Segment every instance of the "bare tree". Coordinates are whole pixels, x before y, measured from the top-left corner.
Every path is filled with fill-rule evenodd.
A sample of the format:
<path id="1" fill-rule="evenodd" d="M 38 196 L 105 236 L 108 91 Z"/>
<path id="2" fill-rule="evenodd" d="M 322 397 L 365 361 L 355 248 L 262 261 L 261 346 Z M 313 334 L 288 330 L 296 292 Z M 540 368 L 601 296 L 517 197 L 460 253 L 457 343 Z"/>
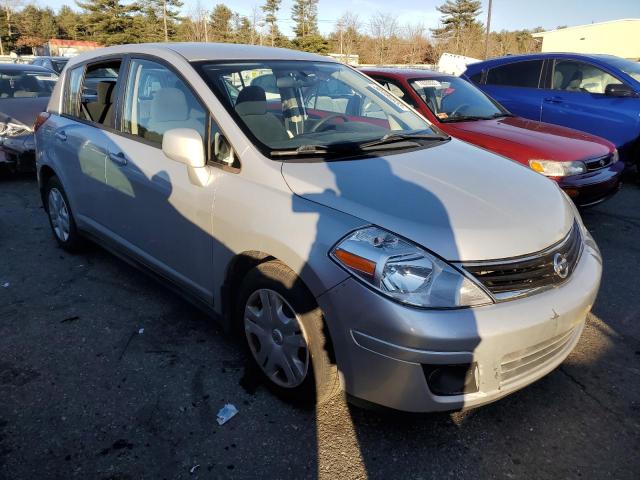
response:
<path id="1" fill-rule="evenodd" d="M 375 57 L 379 64 L 386 64 L 391 54 L 391 44 L 393 39 L 398 36 L 398 24 L 397 17 L 391 14 L 378 12 L 371 17 L 369 24 L 370 33 L 374 41 Z"/>
<path id="2" fill-rule="evenodd" d="M 403 62 L 410 64 L 415 64 L 424 62 L 424 61 L 428 47 L 428 41 L 425 34 L 425 28 L 423 24 L 419 23 L 417 24 L 408 24 L 403 27 Z"/>
<path id="3" fill-rule="evenodd" d="M 250 40 L 251 44 L 256 44 L 263 45 L 264 32 L 263 31 L 265 24 L 264 16 L 262 12 L 262 7 L 255 5 L 252 7 L 251 26 L 251 35 Z"/>
<path id="4" fill-rule="evenodd" d="M 188 40 L 201 42 L 202 41 L 209 42 L 208 33 L 208 22 L 209 12 L 203 8 L 199 0 L 198 0 L 192 10 L 189 16 L 190 22 L 189 27 L 189 36 Z"/>
<path id="5" fill-rule="evenodd" d="M 345 12 L 338 20 L 336 24 L 335 36 L 337 41 L 339 53 L 342 55 L 346 55 L 347 58 L 356 51 L 361 23 L 357 15 L 350 12 Z"/>

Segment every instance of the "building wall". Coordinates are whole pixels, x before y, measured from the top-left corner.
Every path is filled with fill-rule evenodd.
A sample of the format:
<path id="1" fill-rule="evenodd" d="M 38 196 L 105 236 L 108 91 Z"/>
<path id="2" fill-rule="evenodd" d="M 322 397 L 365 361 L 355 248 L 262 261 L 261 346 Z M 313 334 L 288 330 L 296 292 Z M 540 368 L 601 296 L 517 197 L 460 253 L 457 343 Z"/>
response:
<path id="1" fill-rule="evenodd" d="M 640 59 L 640 19 L 629 19 L 568 28 L 535 34 L 535 36 L 543 39 L 542 52 L 565 52 L 610 54 L 634 60 Z"/>

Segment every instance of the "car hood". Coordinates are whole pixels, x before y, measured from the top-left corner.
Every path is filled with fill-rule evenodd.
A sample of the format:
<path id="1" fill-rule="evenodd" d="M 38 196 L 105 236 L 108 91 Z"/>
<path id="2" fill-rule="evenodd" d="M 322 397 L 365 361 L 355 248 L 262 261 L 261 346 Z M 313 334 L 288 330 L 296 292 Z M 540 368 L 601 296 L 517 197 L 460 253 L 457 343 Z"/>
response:
<path id="1" fill-rule="evenodd" d="M 290 188 L 296 195 L 357 217 L 412 240 L 450 261 L 464 261 L 498 259 L 523 255 L 539 251 L 562 239 L 568 232 L 573 222 L 573 214 L 561 192 L 554 182 L 514 162 L 460 141 L 453 139 L 446 144 L 411 152 L 362 159 L 324 162 L 303 161 L 285 161 L 282 166 L 283 175 Z M 322 228 L 323 218 L 318 218 L 318 229 Z"/>
<path id="2" fill-rule="evenodd" d="M 0 99 L 0 120 L 5 122 L 10 120 L 16 123 L 18 122 L 30 127 L 32 126 L 38 114 L 46 110 L 50 97 L 26 97 L 20 98 Z"/>
<path id="3" fill-rule="evenodd" d="M 613 144 L 602 138 L 572 129 L 517 117 L 508 117 L 499 119 L 459 122 L 442 124 L 443 128 L 451 135 L 527 164 L 529 159 L 541 159 L 565 161 L 570 161 L 590 159 L 606 155 L 612 152 L 614 148 Z"/>

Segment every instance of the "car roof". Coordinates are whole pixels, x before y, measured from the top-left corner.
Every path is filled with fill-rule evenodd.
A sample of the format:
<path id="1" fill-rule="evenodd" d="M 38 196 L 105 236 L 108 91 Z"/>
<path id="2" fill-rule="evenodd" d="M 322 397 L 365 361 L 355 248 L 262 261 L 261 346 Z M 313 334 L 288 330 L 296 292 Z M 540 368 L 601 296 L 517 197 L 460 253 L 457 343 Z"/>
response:
<path id="1" fill-rule="evenodd" d="M 7 63 L 0 63 L 0 71 L 15 72 L 26 71 L 37 72 L 50 73 L 54 73 L 50 69 L 43 67 L 35 65 L 29 64 Z"/>
<path id="2" fill-rule="evenodd" d="M 315 54 L 287 49 L 243 44 L 191 42 L 177 42 L 173 43 L 154 43 L 121 45 L 97 49 L 74 57 L 73 64 L 102 55 L 136 53 L 157 55 L 163 51 L 171 51 L 180 55 L 189 61 L 209 60 L 214 61 L 237 60 L 297 60 L 320 61 L 337 63 L 337 60 Z"/>
<path id="3" fill-rule="evenodd" d="M 61 56 L 54 56 L 38 55 L 33 58 L 33 60 L 38 59 L 42 59 L 61 60 L 69 60 L 73 57 Z"/>
<path id="4" fill-rule="evenodd" d="M 396 68 L 372 67 L 364 67 L 358 69 L 365 74 L 378 74 L 386 76 L 406 79 L 415 78 L 426 78 L 437 77 L 452 76 L 452 75 L 425 69 Z"/>
<path id="5" fill-rule="evenodd" d="M 495 66 L 525 60 L 538 60 L 550 58 L 588 59 L 597 62 L 606 63 L 611 60 L 621 58 L 612 55 L 602 54 L 589 54 L 566 52 L 539 52 L 535 53 L 502 56 L 483 61 L 473 63 L 468 65 L 465 73 L 472 74 L 477 72 L 487 67 Z"/>

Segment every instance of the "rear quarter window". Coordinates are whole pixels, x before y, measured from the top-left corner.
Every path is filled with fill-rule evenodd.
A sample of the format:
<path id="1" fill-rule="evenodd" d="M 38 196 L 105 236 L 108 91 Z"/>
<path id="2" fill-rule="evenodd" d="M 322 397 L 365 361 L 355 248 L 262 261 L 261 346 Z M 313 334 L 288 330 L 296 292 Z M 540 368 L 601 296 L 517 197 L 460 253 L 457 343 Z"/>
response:
<path id="1" fill-rule="evenodd" d="M 516 62 L 498 66 L 490 69 L 487 74 L 486 84 L 491 85 L 537 88 L 539 84 L 543 61 L 541 60 L 529 60 L 527 61 Z"/>
<path id="2" fill-rule="evenodd" d="M 479 72 L 474 74 L 470 76 L 469 77 L 469 78 L 472 82 L 476 84 L 480 84 L 482 79 L 482 71 Z"/>

